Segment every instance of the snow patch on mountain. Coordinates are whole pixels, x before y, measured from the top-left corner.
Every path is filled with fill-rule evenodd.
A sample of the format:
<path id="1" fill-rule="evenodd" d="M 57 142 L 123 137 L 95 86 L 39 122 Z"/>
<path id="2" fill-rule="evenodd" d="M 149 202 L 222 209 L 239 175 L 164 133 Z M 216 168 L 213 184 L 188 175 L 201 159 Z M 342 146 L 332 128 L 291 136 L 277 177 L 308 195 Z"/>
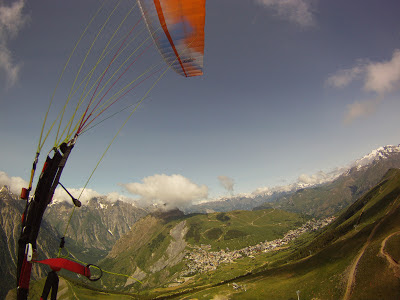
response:
<path id="1" fill-rule="evenodd" d="M 342 175 L 347 175 L 353 170 L 357 171 L 364 167 L 368 166 L 376 160 L 389 158 L 392 154 L 400 153 L 400 145 L 396 146 L 392 145 L 387 145 L 374 150 L 360 159 L 357 160 L 345 166 L 336 168 L 330 171 L 320 171 L 312 175 L 304 174 L 300 175 L 295 182 L 286 185 L 270 187 L 265 186 L 257 188 L 257 189 L 250 193 L 237 194 L 230 196 L 225 196 L 210 200 L 208 199 L 197 204 L 204 204 L 208 202 L 226 202 L 233 201 L 236 199 L 255 199 L 258 197 L 270 198 L 281 193 L 290 193 L 302 189 L 316 186 L 333 181 Z"/>
<path id="2" fill-rule="evenodd" d="M 355 166 L 358 170 L 363 167 L 368 165 L 380 159 L 387 159 L 391 154 L 396 153 L 400 153 L 400 145 L 396 146 L 392 145 L 387 145 L 374 150 L 360 159 L 355 162 L 353 166 Z"/>
<path id="3" fill-rule="evenodd" d="M 252 196 L 270 196 L 276 193 L 292 192 L 297 190 L 306 188 L 326 183 L 334 180 L 344 173 L 349 167 L 344 167 L 342 168 L 337 168 L 333 170 L 328 172 L 320 171 L 316 173 L 311 175 L 305 174 L 301 174 L 294 183 L 282 186 L 268 187 L 261 187 L 252 192 Z"/>
<path id="4" fill-rule="evenodd" d="M 4 186 L 0 188 L 0 193 L 11 193 L 11 192 L 8 186 L 6 185 L 4 185 Z"/>
<path id="5" fill-rule="evenodd" d="M 354 166 L 358 170 L 363 167 L 367 166 L 376 161 L 381 159 L 385 159 L 389 158 L 392 154 L 400 153 L 400 145 L 397 146 L 393 145 L 388 145 L 379 148 L 372 151 L 368 154 L 352 163 L 348 165 L 343 167 L 339 167 L 327 173 L 320 171 L 312 175 L 303 174 L 299 176 L 296 182 L 286 186 L 279 187 L 275 187 L 269 190 L 271 195 L 272 194 L 277 191 L 292 191 L 300 189 L 314 186 L 330 182 L 336 179 L 340 176 L 350 171 Z"/>

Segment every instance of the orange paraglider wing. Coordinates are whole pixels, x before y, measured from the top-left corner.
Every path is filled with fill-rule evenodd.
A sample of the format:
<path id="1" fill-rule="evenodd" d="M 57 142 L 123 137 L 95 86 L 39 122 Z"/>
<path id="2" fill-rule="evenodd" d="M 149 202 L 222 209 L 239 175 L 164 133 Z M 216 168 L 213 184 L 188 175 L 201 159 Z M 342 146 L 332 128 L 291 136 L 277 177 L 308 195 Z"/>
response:
<path id="1" fill-rule="evenodd" d="M 138 0 L 147 25 L 154 40 L 160 52 L 167 64 L 179 74 L 188 77 L 203 75 L 204 39 L 205 11 L 205 0 Z"/>

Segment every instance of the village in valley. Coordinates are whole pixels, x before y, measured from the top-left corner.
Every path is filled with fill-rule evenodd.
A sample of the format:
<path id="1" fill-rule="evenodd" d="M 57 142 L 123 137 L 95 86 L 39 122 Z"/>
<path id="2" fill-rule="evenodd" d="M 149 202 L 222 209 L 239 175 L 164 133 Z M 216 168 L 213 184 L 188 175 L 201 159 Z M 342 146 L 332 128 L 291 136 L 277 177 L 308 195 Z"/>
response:
<path id="1" fill-rule="evenodd" d="M 266 241 L 255 245 L 232 251 L 228 248 L 217 251 L 211 251 L 211 245 L 207 245 L 195 246 L 192 251 L 188 252 L 185 258 L 188 260 L 187 269 L 181 275 L 183 277 L 214 270 L 221 264 L 226 263 L 231 263 L 240 258 L 247 257 L 253 258 L 257 253 L 264 252 L 277 251 L 290 242 L 294 240 L 304 233 L 314 231 L 326 226 L 336 219 L 334 217 L 330 217 L 318 220 L 314 219 L 307 222 L 300 227 L 296 229 L 288 231 L 283 238 L 270 241 Z"/>

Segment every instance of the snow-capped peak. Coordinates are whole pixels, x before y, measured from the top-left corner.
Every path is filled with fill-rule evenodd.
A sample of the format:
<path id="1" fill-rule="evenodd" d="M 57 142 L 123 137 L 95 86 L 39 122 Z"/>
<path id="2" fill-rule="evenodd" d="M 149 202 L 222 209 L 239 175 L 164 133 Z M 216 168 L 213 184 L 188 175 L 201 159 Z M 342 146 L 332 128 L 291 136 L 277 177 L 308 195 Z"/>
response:
<path id="1" fill-rule="evenodd" d="M 355 162 L 355 165 L 358 169 L 371 163 L 374 161 L 381 159 L 386 159 L 390 155 L 394 153 L 400 153 L 400 145 L 396 146 L 392 145 L 388 145 L 379 148 L 372 151 L 371 152 Z"/>
<path id="2" fill-rule="evenodd" d="M 0 188 L 0 192 L 9 193 L 10 193 L 10 190 L 8 186 L 6 185 L 4 185 L 4 186 Z"/>

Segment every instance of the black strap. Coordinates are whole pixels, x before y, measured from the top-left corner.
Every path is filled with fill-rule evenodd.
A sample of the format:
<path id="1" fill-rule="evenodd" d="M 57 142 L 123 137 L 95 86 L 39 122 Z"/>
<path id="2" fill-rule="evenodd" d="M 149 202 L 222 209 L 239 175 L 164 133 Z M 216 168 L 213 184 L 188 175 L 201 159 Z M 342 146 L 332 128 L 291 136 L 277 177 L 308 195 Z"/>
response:
<path id="1" fill-rule="evenodd" d="M 63 247 L 64 249 L 65 243 L 65 237 L 61 237 L 60 246 L 58 247 L 62 249 Z"/>
<path id="2" fill-rule="evenodd" d="M 41 298 L 41 300 L 47 300 L 47 298 L 51 289 L 51 300 L 56 300 L 57 296 L 59 280 L 58 276 L 55 270 L 48 273 L 48 275 L 46 281 Z"/>
<path id="3" fill-rule="evenodd" d="M 58 182 L 58 183 L 65 191 L 71 198 L 73 202 L 73 204 L 77 207 L 81 207 L 81 202 L 79 200 L 72 196 L 72 195 L 64 186 L 61 182 Z"/>

